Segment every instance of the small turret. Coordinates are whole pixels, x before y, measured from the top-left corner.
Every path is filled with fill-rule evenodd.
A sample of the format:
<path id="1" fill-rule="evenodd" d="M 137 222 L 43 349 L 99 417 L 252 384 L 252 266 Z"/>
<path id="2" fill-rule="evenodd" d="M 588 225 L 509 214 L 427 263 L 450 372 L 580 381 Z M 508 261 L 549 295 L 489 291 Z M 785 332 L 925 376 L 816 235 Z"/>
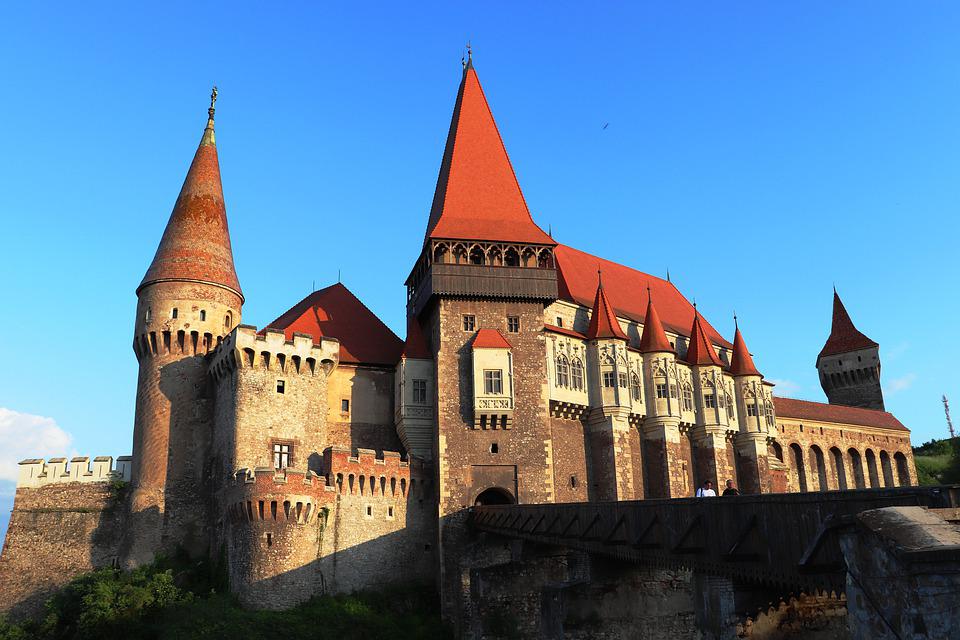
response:
<path id="1" fill-rule="evenodd" d="M 817 358 L 817 363 L 821 384 L 830 403 L 834 404 L 880 410 L 885 410 L 880 379 L 879 345 L 856 329 L 843 303 L 834 288 L 832 326 L 830 335 Z"/>

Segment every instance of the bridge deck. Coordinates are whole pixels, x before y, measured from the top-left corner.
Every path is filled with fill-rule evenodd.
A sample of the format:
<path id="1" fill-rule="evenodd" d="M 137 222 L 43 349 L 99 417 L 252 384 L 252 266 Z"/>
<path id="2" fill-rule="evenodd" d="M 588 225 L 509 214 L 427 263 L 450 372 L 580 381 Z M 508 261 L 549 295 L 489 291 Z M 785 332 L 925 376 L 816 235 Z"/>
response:
<path id="1" fill-rule="evenodd" d="M 936 487 L 912 487 L 815 493 L 781 494 L 699 499 L 695 498 L 589 503 L 500 505 L 474 506 L 468 520 L 475 530 L 573 549 L 655 567 L 692 569 L 698 572 L 799 590 L 825 589 L 842 590 L 845 578 L 845 567 L 839 544 L 839 529 L 862 511 L 891 506 L 960 507 L 960 485 Z"/>

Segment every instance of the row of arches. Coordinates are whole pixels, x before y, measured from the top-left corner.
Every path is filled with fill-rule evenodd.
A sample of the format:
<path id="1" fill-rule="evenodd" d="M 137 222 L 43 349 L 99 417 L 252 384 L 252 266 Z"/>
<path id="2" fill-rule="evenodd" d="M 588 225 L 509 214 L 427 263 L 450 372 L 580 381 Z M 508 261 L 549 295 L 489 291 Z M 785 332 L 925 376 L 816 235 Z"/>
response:
<path id="1" fill-rule="evenodd" d="M 434 244 L 432 258 L 434 263 L 445 264 L 469 264 L 483 266 L 531 267 L 546 268 L 554 268 L 553 251 L 548 247 L 523 246 L 480 243 L 469 244 L 465 243 L 449 243 L 442 242 Z"/>
<path id="2" fill-rule="evenodd" d="M 845 452 L 835 446 L 824 452 L 816 443 L 805 450 L 796 442 L 789 444 L 786 460 L 780 444 L 773 442 L 773 454 L 788 466 L 791 489 L 799 492 L 911 486 L 908 460 L 902 452 L 895 452 L 892 456 L 885 449 L 877 453 L 868 447 L 863 454 L 852 446 Z"/>
<path id="3" fill-rule="evenodd" d="M 835 388 L 853 386 L 867 382 L 877 382 L 879 374 L 877 367 L 873 367 L 840 372 L 826 373 L 822 373 L 822 382 L 830 385 Z"/>

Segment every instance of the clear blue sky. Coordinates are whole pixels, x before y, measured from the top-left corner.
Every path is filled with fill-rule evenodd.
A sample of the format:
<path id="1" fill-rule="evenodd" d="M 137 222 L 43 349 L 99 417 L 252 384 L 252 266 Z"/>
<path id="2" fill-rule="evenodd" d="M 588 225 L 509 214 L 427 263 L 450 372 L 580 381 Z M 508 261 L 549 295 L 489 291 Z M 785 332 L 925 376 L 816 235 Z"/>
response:
<path id="1" fill-rule="evenodd" d="M 238 272 L 246 295 L 244 322 L 263 326 L 316 286 L 331 284 L 341 268 L 344 282 L 395 330 L 403 333 L 404 278 L 417 254 L 429 209 L 467 40 L 473 42 L 475 63 L 534 217 L 562 242 L 673 279 L 728 338 L 734 309 L 759 367 L 786 395 L 822 400 L 813 362 L 829 331 L 831 287 L 835 282 L 859 328 L 880 344 L 888 408 L 912 429 L 915 443 L 946 433 L 940 394 L 953 395 L 960 420 L 957 264 L 960 146 L 960 7 L 955 2 L 637 3 L 401 3 L 350 8 L 329 3 L 248 3 L 242 9 L 194 2 L 132 7 L 8 2 L 0 11 L 0 135 L 0 409 L 0 449 L 24 458 L 26 447 L 69 447 L 63 454 L 129 454 L 137 370 L 131 343 L 136 287 L 148 266 L 203 128 L 211 83 L 220 86 L 217 119 L 219 152 Z"/>

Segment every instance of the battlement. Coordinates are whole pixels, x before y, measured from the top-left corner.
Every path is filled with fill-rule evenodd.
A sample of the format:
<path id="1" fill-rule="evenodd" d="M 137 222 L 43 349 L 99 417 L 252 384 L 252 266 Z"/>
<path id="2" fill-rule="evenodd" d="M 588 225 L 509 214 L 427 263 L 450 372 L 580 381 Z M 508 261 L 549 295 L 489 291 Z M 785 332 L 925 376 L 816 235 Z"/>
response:
<path id="1" fill-rule="evenodd" d="M 234 475 L 234 483 L 228 499 L 228 514 L 235 522 L 272 522 L 292 524 L 308 524 L 317 514 L 321 506 L 333 500 L 334 489 L 327 486 L 326 478 L 312 472 L 289 469 L 278 471 L 272 468 L 259 467 L 255 469 L 240 469 Z"/>
<path id="2" fill-rule="evenodd" d="M 66 458 L 52 458 L 45 462 L 43 459 L 28 459 L 19 463 L 19 474 L 16 486 L 20 488 L 34 488 L 56 483 L 82 482 L 86 483 L 118 481 L 128 482 L 131 478 L 132 456 L 121 456 L 116 459 L 116 467 L 113 466 L 113 456 L 96 456 L 91 463 L 89 457 L 73 457 L 69 462 Z"/>
<path id="3" fill-rule="evenodd" d="M 248 325 L 239 325 L 219 343 L 214 351 L 210 369 L 212 376 L 219 378 L 238 368 L 260 368 L 288 375 L 302 375 L 313 376 L 320 372 L 329 373 L 339 362 L 339 340 L 323 336 L 317 344 L 312 336 L 302 333 L 295 333 L 292 340 L 288 340 L 282 331 L 268 328 L 259 334 L 256 327 Z"/>
<path id="4" fill-rule="evenodd" d="M 184 328 L 178 330 L 166 329 L 156 331 L 148 331 L 135 335 L 133 343 L 133 349 L 138 359 L 155 356 L 171 354 L 185 356 L 205 355 L 216 350 L 223 341 L 223 337 L 208 331 L 204 332 L 187 329 L 190 325 L 185 323 Z"/>
<path id="5" fill-rule="evenodd" d="M 406 497 L 412 489 L 415 482 L 419 482 L 422 465 L 419 461 L 410 462 L 402 459 L 398 452 L 384 451 L 379 459 L 373 449 L 356 449 L 356 455 L 351 455 L 352 450 L 344 447 L 330 447 L 323 452 L 323 466 L 327 474 L 327 483 L 339 494 L 390 497 Z"/>

